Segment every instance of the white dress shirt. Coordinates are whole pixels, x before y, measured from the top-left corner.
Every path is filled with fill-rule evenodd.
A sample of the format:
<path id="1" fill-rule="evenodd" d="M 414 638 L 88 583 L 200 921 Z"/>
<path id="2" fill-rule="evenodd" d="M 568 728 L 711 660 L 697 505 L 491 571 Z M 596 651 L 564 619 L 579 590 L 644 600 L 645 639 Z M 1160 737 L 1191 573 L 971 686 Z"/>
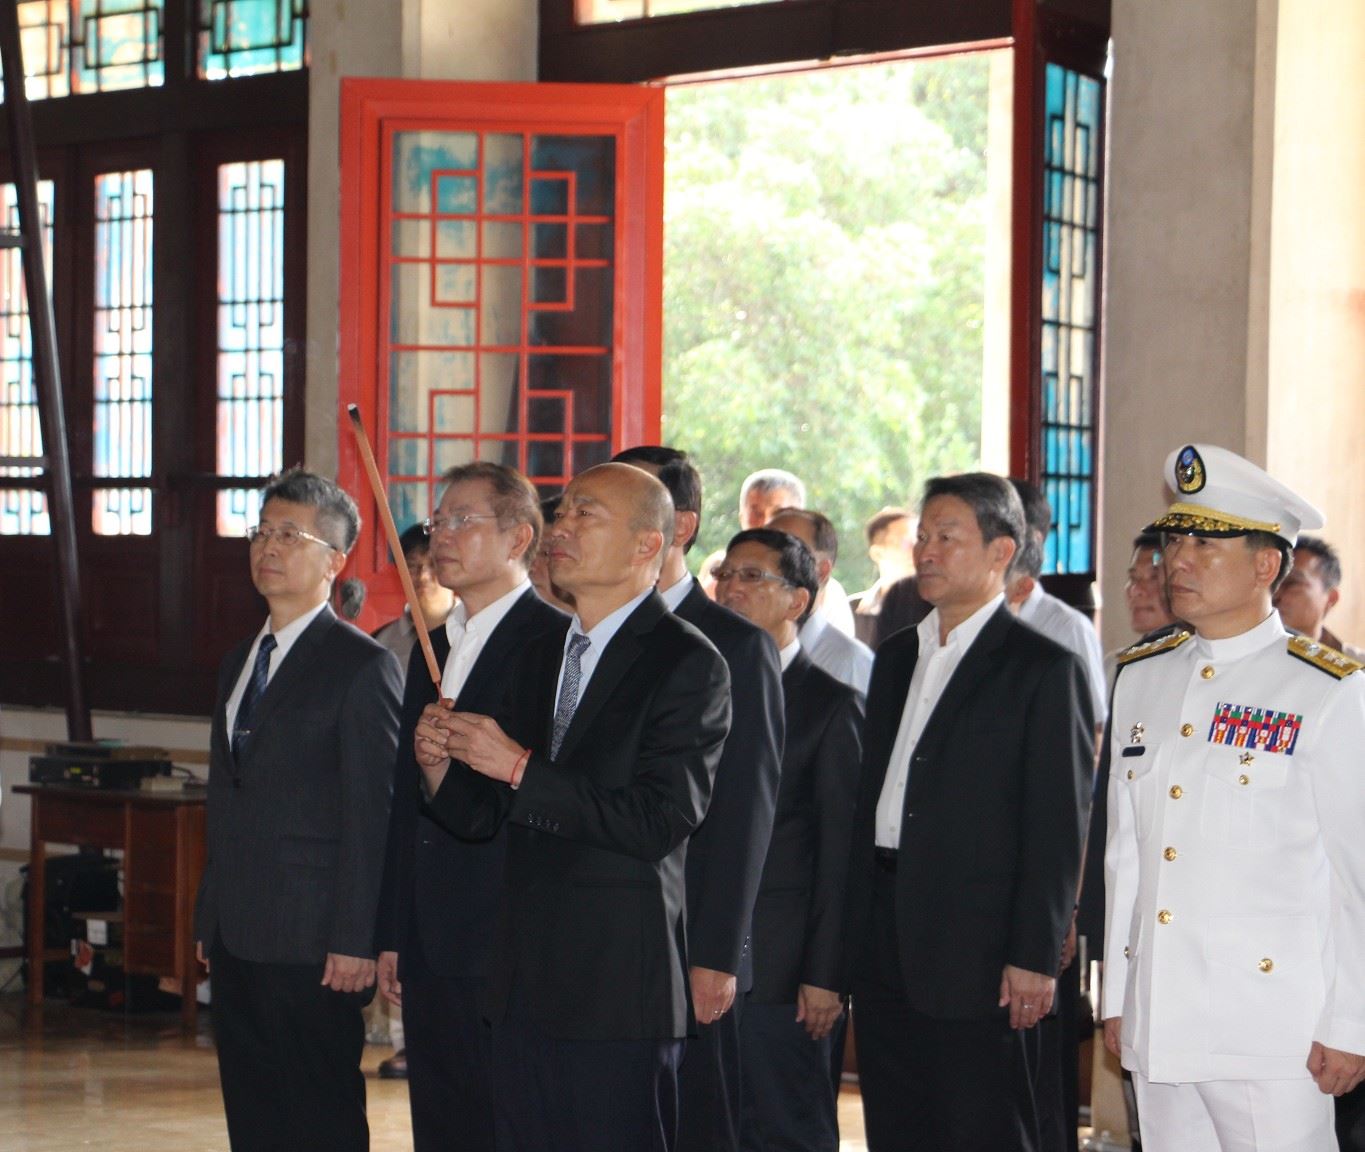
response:
<path id="1" fill-rule="evenodd" d="M 267 675 L 267 686 L 294 644 L 316 617 L 324 610 L 331 611 L 326 600 L 274 633 L 277 648 L 270 654 Z M 254 666 L 261 639 L 271 631 L 270 622 L 268 617 L 248 652 L 242 669 L 226 704 L 226 717 L 227 731 L 232 734 L 239 708 Z"/>
<path id="2" fill-rule="evenodd" d="M 831 675 L 865 696 L 868 690 L 874 657 L 872 651 L 868 646 L 832 626 L 822 608 L 811 614 L 799 632 L 799 640 L 812 661 Z"/>
<path id="3" fill-rule="evenodd" d="M 469 673 L 490 636 L 529 586 L 529 579 L 523 578 L 514 588 L 470 617 L 465 602 L 460 599 L 447 618 L 445 626 L 450 648 L 442 674 L 441 693 L 444 698 L 458 701 L 458 696 L 468 678 Z"/>
<path id="4" fill-rule="evenodd" d="M 791 643 L 779 651 L 780 668 L 782 672 L 786 671 L 796 656 L 800 649 L 800 642 L 799 637 Z"/>
<path id="5" fill-rule="evenodd" d="M 1019 608 L 1018 618 L 1075 654 L 1082 661 L 1091 695 L 1095 725 L 1102 726 L 1106 720 L 1108 678 L 1105 673 L 1105 658 L 1095 626 L 1084 614 L 1044 590 L 1041 582 L 1035 581 L 1030 595 Z"/>
<path id="6" fill-rule="evenodd" d="M 917 625 L 918 653 L 895 742 L 892 749 L 876 811 L 875 843 L 878 847 L 899 849 L 902 819 L 912 754 L 949 680 L 987 622 L 1001 606 L 1004 598 L 1002 594 L 995 597 L 949 633 L 946 642 L 940 643 L 939 613 L 936 607 Z"/>
<path id="7" fill-rule="evenodd" d="M 661 589 L 660 593 L 670 611 L 675 613 L 690 591 L 695 581 L 691 573 L 685 572 L 682 578 L 665 590 Z"/>

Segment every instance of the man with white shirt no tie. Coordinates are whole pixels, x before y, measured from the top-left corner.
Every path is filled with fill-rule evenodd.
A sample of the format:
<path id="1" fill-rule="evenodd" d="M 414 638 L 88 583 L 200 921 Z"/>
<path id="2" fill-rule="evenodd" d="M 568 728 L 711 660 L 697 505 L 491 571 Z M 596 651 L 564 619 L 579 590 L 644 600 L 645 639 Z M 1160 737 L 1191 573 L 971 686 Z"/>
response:
<path id="1" fill-rule="evenodd" d="M 1051 1005 L 1060 955 L 1075 900 L 1091 779 L 1093 724 L 1084 673 L 1074 654 L 1018 622 L 1004 605 L 1004 578 L 1025 530 L 1020 498 L 1002 477 L 976 473 L 928 481 L 915 551 L 920 592 L 935 607 L 919 626 L 898 633 L 879 648 L 868 696 L 862 776 L 850 866 L 846 949 L 867 1135 L 871 1152 L 905 1149 L 968 1152 L 1037 1147 L 1037 1125 L 1030 1084 L 1033 1029 Z"/>
<path id="2" fill-rule="evenodd" d="M 494 1111 L 488 1071 L 490 1040 L 479 1001 L 491 954 L 507 839 L 502 833 L 476 842 L 459 840 L 429 815 L 421 796 L 421 774 L 414 757 L 414 731 L 425 707 L 438 699 L 420 649 L 411 653 L 394 775 L 394 793 L 378 930 L 380 990 L 403 1011 L 414 1151 L 493 1152 Z M 526 576 L 543 528 L 537 494 L 524 475 L 497 463 L 477 462 L 448 471 L 439 505 L 426 525 L 438 581 L 460 597 L 444 626 L 432 633 L 433 650 L 443 669 L 440 695 L 472 711 L 495 711 L 506 695 L 518 652 L 541 633 L 563 634 L 569 618 L 540 600 Z"/>
<path id="3" fill-rule="evenodd" d="M 1358 663 L 1317 642 L 1287 633 L 1271 603 L 1300 529 L 1322 526 L 1318 510 L 1244 458 L 1214 445 L 1187 445 L 1168 456 L 1164 473 L 1178 500 L 1151 528 L 1164 532 L 1163 562 L 1173 612 L 1194 628 L 1134 646 L 1120 656 L 1105 756 L 1110 759 L 1103 1012 L 1105 1044 L 1133 1074 L 1147 1152 L 1324 1152 L 1335 1149 L 1332 1097 L 1351 1090 L 1365 1075 L 1365 796 L 1360 750 L 1365 741 L 1365 681 Z"/>

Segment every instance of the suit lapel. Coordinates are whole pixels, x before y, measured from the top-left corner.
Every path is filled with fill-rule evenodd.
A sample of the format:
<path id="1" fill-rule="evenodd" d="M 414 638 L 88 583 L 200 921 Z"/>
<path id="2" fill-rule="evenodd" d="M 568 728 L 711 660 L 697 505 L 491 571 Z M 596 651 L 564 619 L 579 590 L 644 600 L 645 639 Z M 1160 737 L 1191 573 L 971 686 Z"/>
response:
<path id="1" fill-rule="evenodd" d="M 538 594 L 529 586 L 514 603 L 486 640 L 468 674 L 457 707 L 460 711 L 486 712 L 498 707 L 502 700 L 488 699 L 481 689 L 485 684 L 494 683 L 501 685 L 506 682 L 503 676 L 489 674 L 491 669 L 501 668 L 513 660 L 523 639 L 523 623 L 532 606 L 527 597 L 535 598 Z"/>
<path id="2" fill-rule="evenodd" d="M 253 729 L 259 729 L 265 726 L 271 714 L 288 695 L 295 684 L 303 680 L 317 659 L 323 640 L 338 623 L 330 608 L 325 606 L 293 644 L 280 666 L 275 672 L 256 706 L 253 718 Z"/>
<path id="3" fill-rule="evenodd" d="M 229 658 L 224 667 L 219 686 L 219 698 L 216 705 L 211 728 L 211 742 L 216 745 L 219 754 L 231 761 L 232 757 L 230 742 L 227 730 L 227 705 L 247 659 L 253 643 L 249 641 L 242 644 Z"/>
<path id="4" fill-rule="evenodd" d="M 602 653 L 586 689 L 578 704 L 559 751 L 559 761 L 566 759 L 643 650 L 640 637 L 649 632 L 668 609 L 658 593 L 651 593 L 621 625 Z M 552 706 L 550 723 L 552 729 L 554 708 Z"/>
<path id="5" fill-rule="evenodd" d="M 913 631 L 911 641 L 904 648 L 882 649 L 876 659 L 895 661 L 888 670 L 885 690 L 881 691 L 878 698 L 869 700 L 866 712 L 865 729 L 867 736 L 866 763 L 880 765 L 881 774 L 876 783 L 878 791 L 884 779 L 904 710 L 912 678 L 918 659 L 918 633 Z M 873 684 L 873 690 L 880 690 L 880 684 Z"/>
<path id="6" fill-rule="evenodd" d="M 973 695 L 982 679 L 993 667 L 996 653 L 1015 620 L 1006 606 L 1002 605 L 988 621 L 952 674 L 926 724 L 915 749 L 916 755 L 924 754 L 929 764 L 935 760 L 933 755 L 946 737 L 958 712 Z M 907 797 L 920 791 L 924 784 L 925 771 L 912 771 Z"/>

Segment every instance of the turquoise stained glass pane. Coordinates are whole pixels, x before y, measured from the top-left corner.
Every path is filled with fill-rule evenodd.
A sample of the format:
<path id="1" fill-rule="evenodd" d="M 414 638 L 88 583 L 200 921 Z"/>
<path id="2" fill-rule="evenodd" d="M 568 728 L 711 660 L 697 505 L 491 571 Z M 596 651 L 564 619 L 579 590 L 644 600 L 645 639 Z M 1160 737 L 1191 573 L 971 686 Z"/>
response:
<path id="1" fill-rule="evenodd" d="M 307 0 L 200 0 L 198 7 L 198 70 L 201 77 L 211 80 L 265 73 L 299 70 L 307 65 Z"/>
<path id="2" fill-rule="evenodd" d="M 41 457 L 43 448 L 33 370 L 33 353 L 27 294 L 20 248 L 0 249 L 0 455 L 13 458 Z M 51 532 L 46 495 L 33 489 L 0 489 L 0 535 L 47 535 Z M 41 180 L 37 188 L 49 284 L 52 276 L 53 212 L 54 182 Z M 0 185 L 0 230 L 17 233 L 19 226 L 17 199 L 14 184 Z M 0 466 L 0 476 L 36 476 L 41 471 L 38 467 Z"/>
<path id="3" fill-rule="evenodd" d="M 164 83 L 164 24 L 165 0 L 21 0 L 17 9 L 24 59 L 27 93 L 31 101 L 77 94 L 159 86 Z"/>
<path id="4" fill-rule="evenodd" d="M 149 169 L 100 174 L 95 181 L 95 237 L 93 473 L 97 477 L 126 480 L 150 477 L 152 465 L 153 360 L 153 176 Z M 96 490 L 93 495 L 93 530 L 99 535 L 149 535 L 152 529 L 152 500 L 150 488 L 122 485 Z"/>
<path id="5" fill-rule="evenodd" d="M 223 164 L 218 169 L 216 472 L 220 475 L 248 478 L 251 485 L 219 493 L 217 509 L 217 533 L 224 536 L 240 536 L 257 520 L 259 479 L 279 471 L 283 464 L 285 309 L 284 268 L 285 163 L 280 158 Z"/>
<path id="6" fill-rule="evenodd" d="M 559 489 L 568 476 L 607 454 L 612 417 L 613 232 L 616 209 L 616 138 L 612 133 L 558 136 L 456 129 L 398 131 L 391 136 L 387 188 L 388 269 L 382 353 L 388 365 L 387 465 L 390 497 L 407 512 L 425 514 L 443 470 L 476 459 L 516 464 L 536 482 Z"/>
<path id="7" fill-rule="evenodd" d="M 1089 574 L 1095 567 L 1094 524 L 1096 411 L 1094 406 L 1099 279 L 1098 256 L 1100 151 L 1103 92 L 1100 81 L 1051 63 L 1046 70 L 1043 193 L 1040 369 L 1041 379 L 1041 482 L 1053 509 L 1053 527 L 1047 542 L 1044 572 Z"/>

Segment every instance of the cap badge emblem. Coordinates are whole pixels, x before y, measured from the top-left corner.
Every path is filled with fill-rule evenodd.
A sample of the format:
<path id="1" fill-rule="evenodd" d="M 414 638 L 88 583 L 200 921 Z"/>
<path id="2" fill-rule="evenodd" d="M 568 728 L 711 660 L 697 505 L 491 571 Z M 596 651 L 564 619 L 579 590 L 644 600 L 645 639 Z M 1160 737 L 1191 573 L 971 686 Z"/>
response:
<path id="1" fill-rule="evenodd" d="M 1193 494 L 1199 492 L 1205 486 L 1206 476 L 1204 463 L 1197 450 L 1191 445 L 1187 445 L 1180 452 L 1175 465 L 1175 477 L 1178 490 L 1183 494 Z"/>

